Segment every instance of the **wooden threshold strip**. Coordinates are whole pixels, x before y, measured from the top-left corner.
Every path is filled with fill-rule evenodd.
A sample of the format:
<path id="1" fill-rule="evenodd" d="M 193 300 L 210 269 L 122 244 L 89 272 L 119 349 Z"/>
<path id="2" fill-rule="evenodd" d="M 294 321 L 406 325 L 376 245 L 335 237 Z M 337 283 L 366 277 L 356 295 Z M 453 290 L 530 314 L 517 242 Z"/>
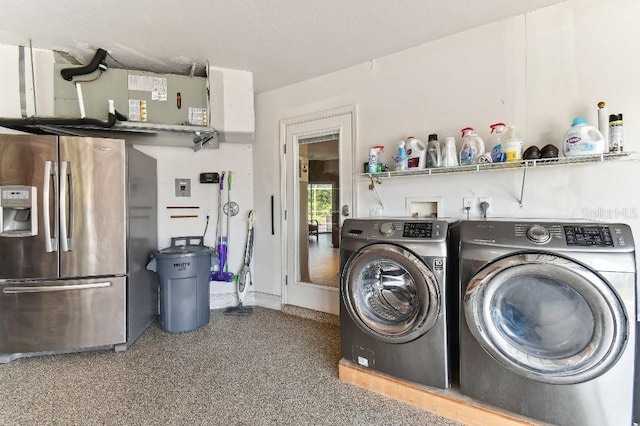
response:
<path id="1" fill-rule="evenodd" d="M 354 385 L 444 417 L 469 425 L 480 426 L 488 426 L 539 425 L 535 421 L 524 418 L 515 414 L 511 415 L 486 407 L 475 401 L 471 401 L 454 389 L 442 390 L 428 389 L 381 374 L 370 370 L 366 370 L 349 361 L 342 359 L 339 363 L 339 378 L 344 382 Z"/>

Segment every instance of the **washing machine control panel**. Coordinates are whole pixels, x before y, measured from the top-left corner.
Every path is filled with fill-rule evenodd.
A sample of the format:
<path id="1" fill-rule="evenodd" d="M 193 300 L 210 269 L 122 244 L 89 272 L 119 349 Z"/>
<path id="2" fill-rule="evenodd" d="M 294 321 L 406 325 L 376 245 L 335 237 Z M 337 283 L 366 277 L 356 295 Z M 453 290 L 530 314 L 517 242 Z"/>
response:
<path id="1" fill-rule="evenodd" d="M 404 223 L 403 230 L 403 237 L 408 238 L 432 238 L 433 230 L 433 223 L 429 222 L 410 222 Z"/>
<path id="2" fill-rule="evenodd" d="M 564 226 L 564 229 L 567 245 L 572 246 L 585 246 L 608 247 L 613 247 L 614 245 L 611 233 L 609 227 L 603 226 Z"/>
<path id="3" fill-rule="evenodd" d="M 526 232 L 527 238 L 535 243 L 542 244 L 547 242 L 551 239 L 551 235 L 549 231 L 545 227 L 538 225 L 534 225 L 529 228 Z"/>
<path id="4" fill-rule="evenodd" d="M 382 235 L 386 236 L 390 236 L 394 233 L 395 229 L 394 225 L 390 222 L 386 222 L 381 225 L 379 230 Z"/>

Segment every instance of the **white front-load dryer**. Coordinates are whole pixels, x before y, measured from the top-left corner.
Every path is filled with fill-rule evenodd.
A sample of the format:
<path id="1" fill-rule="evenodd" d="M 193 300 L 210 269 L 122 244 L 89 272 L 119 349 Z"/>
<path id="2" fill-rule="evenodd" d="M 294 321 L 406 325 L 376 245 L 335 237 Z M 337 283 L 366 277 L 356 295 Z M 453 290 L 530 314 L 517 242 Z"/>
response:
<path id="1" fill-rule="evenodd" d="M 447 305 L 450 289 L 447 285 L 447 242 L 448 222 L 441 220 L 411 219 L 351 219 L 344 222 L 341 233 L 341 265 L 340 300 L 341 345 L 343 358 L 366 368 L 415 383 L 446 389 L 451 386 L 450 339 Z"/>
<path id="2" fill-rule="evenodd" d="M 465 221 L 459 224 L 460 252 L 460 389 L 462 393 L 482 401 L 543 421 L 561 425 L 631 425 L 634 367 L 636 282 L 635 251 L 631 230 L 627 225 L 566 222 Z"/>

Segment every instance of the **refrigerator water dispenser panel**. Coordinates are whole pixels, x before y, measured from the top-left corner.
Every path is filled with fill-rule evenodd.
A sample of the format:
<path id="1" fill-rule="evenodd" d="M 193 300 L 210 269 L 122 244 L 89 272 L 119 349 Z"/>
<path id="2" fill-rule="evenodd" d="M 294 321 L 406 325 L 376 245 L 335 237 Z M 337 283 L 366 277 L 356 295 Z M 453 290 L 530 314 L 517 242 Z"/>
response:
<path id="1" fill-rule="evenodd" d="M 0 237 L 28 237 L 37 235 L 38 231 L 37 226 L 37 192 L 36 187 L 26 186 L 0 186 Z"/>

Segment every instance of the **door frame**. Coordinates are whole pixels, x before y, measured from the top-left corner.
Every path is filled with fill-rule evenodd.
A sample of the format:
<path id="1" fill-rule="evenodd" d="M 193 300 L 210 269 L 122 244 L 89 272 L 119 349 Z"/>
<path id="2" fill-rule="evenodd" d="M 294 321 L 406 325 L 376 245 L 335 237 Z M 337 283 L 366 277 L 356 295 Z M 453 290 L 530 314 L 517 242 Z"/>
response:
<path id="1" fill-rule="evenodd" d="M 305 123 L 350 114 L 351 118 L 351 150 L 352 172 L 350 178 L 352 182 L 352 191 L 350 207 L 350 217 L 357 211 L 357 185 L 355 185 L 355 175 L 357 170 L 354 166 L 356 162 L 355 154 L 358 146 L 357 131 L 357 105 L 353 104 L 320 111 L 280 120 L 280 145 L 282 149 L 280 159 L 280 190 L 281 196 L 280 200 L 282 213 L 281 220 L 282 239 L 280 251 L 281 257 L 281 305 L 289 304 L 288 295 L 289 267 L 288 254 L 290 237 L 289 233 L 288 220 L 294 217 L 287 212 L 288 204 L 287 181 L 288 171 L 288 159 L 286 150 L 287 142 L 287 126 Z M 336 312 L 327 312 L 338 315 L 339 301 L 339 288 L 334 288 L 308 283 L 309 288 L 318 291 L 332 291 L 336 293 Z"/>

